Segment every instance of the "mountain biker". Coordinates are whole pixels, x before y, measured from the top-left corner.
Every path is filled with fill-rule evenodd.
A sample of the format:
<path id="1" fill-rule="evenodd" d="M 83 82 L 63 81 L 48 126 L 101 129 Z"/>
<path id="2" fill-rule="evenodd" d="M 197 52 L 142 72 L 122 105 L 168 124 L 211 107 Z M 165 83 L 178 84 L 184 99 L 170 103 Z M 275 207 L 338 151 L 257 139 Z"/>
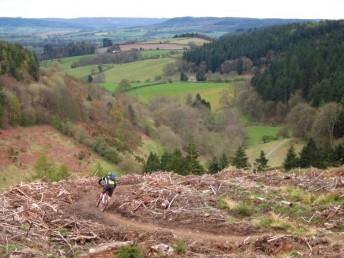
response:
<path id="1" fill-rule="evenodd" d="M 116 177 L 117 179 L 117 174 L 114 172 L 109 172 L 109 174 L 105 176 L 100 179 L 99 180 L 98 182 L 103 188 L 102 194 L 107 193 L 109 197 L 109 202 L 111 199 L 111 197 L 115 188 L 116 188 L 117 182 Z"/>

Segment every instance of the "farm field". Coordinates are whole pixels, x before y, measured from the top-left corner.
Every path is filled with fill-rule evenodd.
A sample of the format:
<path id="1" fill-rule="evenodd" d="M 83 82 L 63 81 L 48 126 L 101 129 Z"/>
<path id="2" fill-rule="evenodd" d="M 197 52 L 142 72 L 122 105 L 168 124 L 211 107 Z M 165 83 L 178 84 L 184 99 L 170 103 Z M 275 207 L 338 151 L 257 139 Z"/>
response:
<path id="1" fill-rule="evenodd" d="M 220 105 L 219 101 L 221 96 L 221 92 L 228 90 L 233 94 L 234 87 L 234 83 L 214 83 L 210 82 L 202 83 L 180 82 L 176 82 L 174 83 L 169 83 L 137 88 L 132 90 L 128 92 L 129 95 L 134 96 L 146 103 L 147 103 L 153 98 L 157 96 L 164 96 L 181 98 L 185 98 L 187 94 L 195 95 L 198 93 L 204 98 L 211 103 L 212 110 L 218 109 Z"/>
<path id="2" fill-rule="evenodd" d="M 154 80 L 155 77 L 163 74 L 163 68 L 168 64 L 174 62 L 174 58 L 168 57 L 164 58 L 141 60 L 137 61 L 123 64 L 108 64 L 102 65 L 105 71 L 105 81 L 103 85 L 107 89 L 112 91 L 115 90 L 117 83 L 123 79 L 127 79 L 131 81 L 139 81 Z M 84 78 L 93 72 L 98 70 L 98 65 L 92 65 L 84 66 L 76 68 L 71 68 L 68 65 L 77 60 L 76 58 L 71 58 L 75 60 L 74 61 L 68 60 L 62 62 L 61 68 L 68 74 L 78 79 Z"/>
<path id="3" fill-rule="evenodd" d="M 120 45 L 120 49 L 123 51 L 128 51 L 134 49 L 141 50 L 139 49 L 148 50 L 158 50 L 162 49 L 169 50 L 180 50 L 189 48 L 190 47 L 186 44 L 176 43 L 135 43 L 131 44 L 124 44 Z"/>
<path id="4" fill-rule="evenodd" d="M 144 42 L 147 43 L 164 43 L 181 44 L 187 45 L 191 44 L 194 44 L 198 46 L 200 46 L 204 44 L 209 42 L 210 41 L 200 38 L 193 38 L 189 37 L 191 38 L 166 38 L 151 40 Z"/>
<path id="5" fill-rule="evenodd" d="M 87 55 L 79 56 L 68 57 L 57 59 L 44 61 L 42 62 L 43 66 L 48 66 L 52 64 L 53 62 L 57 62 L 60 66 L 63 71 L 65 71 L 72 70 L 71 65 L 75 62 L 79 61 L 81 58 L 85 58 L 94 56 L 92 53 L 91 55 Z"/>
<path id="6" fill-rule="evenodd" d="M 148 59 L 164 57 L 168 57 L 173 55 L 173 56 L 177 55 L 181 55 L 183 52 L 182 50 L 145 50 L 139 52 L 141 60 L 142 59 Z"/>

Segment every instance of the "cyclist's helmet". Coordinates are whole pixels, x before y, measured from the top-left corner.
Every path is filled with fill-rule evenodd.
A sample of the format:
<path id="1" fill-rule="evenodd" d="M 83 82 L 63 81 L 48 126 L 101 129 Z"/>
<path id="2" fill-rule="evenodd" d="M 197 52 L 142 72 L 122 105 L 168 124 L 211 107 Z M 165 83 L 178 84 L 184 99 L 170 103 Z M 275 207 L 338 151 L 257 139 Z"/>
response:
<path id="1" fill-rule="evenodd" d="M 117 176 L 116 172 L 109 172 L 109 176 L 111 176 L 111 178 L 115 179 Z"/>

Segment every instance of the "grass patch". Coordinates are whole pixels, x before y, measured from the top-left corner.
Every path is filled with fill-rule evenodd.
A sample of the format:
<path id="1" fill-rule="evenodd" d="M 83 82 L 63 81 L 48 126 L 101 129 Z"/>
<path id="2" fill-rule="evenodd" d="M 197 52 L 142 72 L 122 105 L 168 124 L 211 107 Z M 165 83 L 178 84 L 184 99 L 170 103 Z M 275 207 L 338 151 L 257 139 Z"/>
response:
<path id="1" fill-rule="evenodd" d="M 342 232 L 344 232 L 344 223 L 343 223 L 339 225 L 339 230 Z"/>
<path id="2" fill-rule="evenodd" d="M 23 182 L 27 182 L 31 180 L 33 174 L 33 170 L 30 168 L 24 170 L 17 167 L 13 165 L 6 167 L 0 169 L 0 192 L 1 192 L 16 184 Z"/>
<path id="3" fill-rule="evenodd" d="M 258 156 L 259 158 L 260 151 L 263 150 L 267 156 L 269 160 L 268 165 L 271 167 L 281 167 L 286 156 L 288 150 L 291 145 L 293 145 L 296 151 L 298 152 L 302 149 L 303 143 L 302 141 L 297 140 L 294 138 L 290 138 L 286 139 L 282 139 L 274 141 L 267 143 L 259 143 L 255 145 L 249 145 L 246 151 L 250 161 L 253 162 Z"/>
<path id="4" fill-rule="evenodd" d="M 246 139 L 246 145 L 249 146 L 255 145 L 259 144 L 264 143 L 263 140 L 265 138 L 270 139 L 274 139 L 275 141 L 277 133 L 281 127 L 277 127 L 262 125 L 252 125 L 254 126 L 250 126 L 246 127 L 247 138 Z"/>
<path id="5" fill-rule="evenodd" d="M 234 211 L 239 215 L 243 217 L 248 217 L 252 215 L 253 213 L 253 208 L 249 205 L 245 203 L 240 203 L 235 206 Z"/>
<path id="6" fill-rule="evenodd" d="M 220 106 L 220 100 L 222 93 L 226 90 L 230 91 L 230 94 L 233 94 L 234 90 L 234 83 L 212 83 L 208 82 L 204 83 L 180 82 L 172 83 L 161 84 L 143 87 L 137 88 L 126 93 L 130 95 L 134 96 L 141 100 L 142 102 L 147 103 L 153 98 L 159 96 L 175 97 L 181 100 L 184 100 L 188 93 L 194 96 L 198 93 L 205 99 L 210 102 L 212 110 L 217 110 Z"/>
<path id="7" fill-rule="evenodd" d="M 169 57 L 173 55 L 175 55 L 182 54 L 183 50 L 167 50 L 161 49 L 163 50 L 148 50 L 140 51 L 139 55 L 140 57 L 140 59 L 145 59 L 160 58 L 164 58 Z"/>
<path id="8" fill-rule="evenodd" d="M 292 234 L 296 234 L 300 235 L 300 234 L 304 233 L 304 229 L 299 226 L 294 225 L 292 222 L 288 221 L 288 219 L 284 218 L 277 214 L 273 212 L 271 212 L 268 217 L 266 216 L 254 219 L 253 222 L 256 226 L 263 228 L 270 228 L 278 230 L 282 230 Z"/>
<path id="9" fill-rule="evenodd" d="M 187 249 L 187 245 L 186 245 L 185 241 L 181 240 L 177 240 L 175 244 L 173 246 L 174 251 L 178 254 L 181 255 L 181 254 L 185 254 Z"/>
<path id="10" fill-rule="evenodd" d="M 115 257 L 120 258 L 139 258 L 143 257 L 142 253 L 139 247 L 134 245 L 133 246 L 129 246 L 121 247 L 117 253 Z"/>
<path id="11" fill-rule="evenodd" d="M 223 210 L 228 210 L 229 208 L 228 204 L 227 203 L 223 197 L 221 197 L 217 199 L 216 202 L 216 208 Z"/>

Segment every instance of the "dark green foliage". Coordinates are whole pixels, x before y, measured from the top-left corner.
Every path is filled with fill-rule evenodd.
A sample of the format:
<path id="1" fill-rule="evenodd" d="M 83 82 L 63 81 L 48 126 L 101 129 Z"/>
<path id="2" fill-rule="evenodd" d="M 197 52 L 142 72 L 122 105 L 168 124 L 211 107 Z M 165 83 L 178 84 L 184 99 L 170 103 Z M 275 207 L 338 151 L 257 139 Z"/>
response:
<path id="1" fill-rule="evenodd" d="M 118 153 L 116 148 L 112 147 L 107 143 L 103 137 L 98 137 L 96 138 L 95 138 L 90 147 L 98 154 L 103 157 L 110 162 L 117 164 L 120 160 Z"/>
<path id="2" fill-rule="evenodd" d="M 344 45 L 342 44 L 344 35 L 344 25 L 342 21 L 324 21 L 317 23 L 308 23 L 277 26 L 255 31 L 251 33 L 245 33 L 234 35 L 226 35 L 214 42 L 186 52 L 183 57 L 188 61 L 199 65 L 206 63 L 206 70 L 220 71 L 222 64 L 227 60 L 234 60 L 243 57 L 249 58 L 257 68 L 267 67 L 265 69 L 259 69 L 252 81 L 255 88 L 264 100 L 269 100 L 287 102 L 291 95 L 300 89 L 303 97 L 317 106 L 324 102 L 340 102 L 344 95 Z"/>
<path id="3" fill-rule="evenodd" d="M 182 72 L 180 74 L 180 80 L 183 81 L 188 81 L 188 77 L 186 73 Z"/>
<path id="4" fill-rule="evenodd" d="M 187 171 L 192 174 L 202 174 L 205 172 L 203 166 L 199 163 L 198 159 L 199 155 L 196 149 L 196 148 L 195 144 L 191 141 L 186 148 L 186 157 L 187 167 Z"/>
<path id="5" fill-rule="evenodd" d="M 344 164 L 344 145 L 343 143 L 341 144 L 336 146 L 333 150 L 329 158 L 330 160 L 330 164 L 332 164 L 334 166 L 339 166 L 343 164 Z"/>
<path id="6" fill-rule="evenodd" d="M 92 83 L 93 81 L 93 76 L 92 75 L 88 75 L 87 79 L 88 83 Z"/>
<path id="7" fill-rule="evenodd" d="M 300 159 L 299 163 L 300 167 L 305 168 L 311 167 L 323 168 L 324 166 L 323 161 L 323 157 L 320 149 L 317 148 L 315 141 L 311 138 L 303 148 L 300 154 Z"/>
<path id="8" fill-rule="evenodd" d="M 199 81 L 206 81 L 207 78 L 206 77 L 205 71 L 203 69 L 199 69 L 196 74 L 196 80 Z"/>
<path id="9" fill-rule="evenodd" d="M 144 166 L 144 172 L 153 172 L 162 170 L 165 171 L 172 171 L 179 174 L 183 175 L 194 174 L 200 174 L 204 173 L 204 169 L 202 165 L 198 162 L 198 154 L 193 144 L 189 144 L 186 150 L 186 156 L 183 156 L 180 150 L 176 150 L 172 153 L 165 151 L 160 157 L 154 153 L 150 153 L 150 154 Z"/>
<path id="10" fill-rule="evenodd" d="M 222 170 L 229 166 L 229 160 L 226 154 L 224 152 L 219 159 L 218 166 L 219 164 L 219 170 Z"/>
<path id="11" fill-rule="evenodd" d="M 287 156 L 286 157 L 283 163 L 283 166 L 286 171 L 288 171 L 299 166 L 299 160 L 293 146 L 291 146 L 288 150 Z"/>
<path id="12" fill-rule="evenodd" d="M 256 162 L 258 171 L 261 171 L 267 168 L 268 168 L 268 160 L 265 155 L 265 152 L 263 151 L 260 152 L 260 157 L 255 160 Z"/>
<path id="13" fill-rule="evenodd" d="M 198 93 L 197 92 L 195 99 L 192 103 L 192 107 L 199 108 L 199 109 L 206 108 L 210 110 L 211 110 L 211 107 L 210 102 L 209 102 L 202 98 L 200 94 Z"/>
<path id="14" fill-rule="evenodd" d="M 108 47 L 113 46 L 113 44 L 112 40 L 108 38 L 104 38 L 103 41 L 103 47 Z"/>
<path id="15" fill-rule="evenodd" d="M 209 163 L 208 170 L 210 174 L 214 174 L 218 172 L 219 170 L 220 172 L 219 165 L 218 161 L 216 157 L 213 157 L 212 161 Z"/>
<path id="16" fill-rule="evenodd" d="M 65 57 L 72 56 L 79 56 L 83 55 L 92 54 L 95 52 L 95 48 L 96 48 L 94 44 L 83 42 L 73 42 L 66 45 L 64 44 L 48 44 L 44 46 L 44 48 L 42 56 L 43 59 L 52 59 Z"/>
<path id="17" fill-rule="evenodd" d="M 160 160 L 158 156 L 154 153 L 151 152 L 149 155 L 147 160 L 144 166 L 144 172 L 148 173 L 151 172 L 159 171 L 161 168 Z"/>
<path id="18" fill-rule="evenodd" d="M 185 33 L 181 34 L 177 34 L 173 37 L 176 38 L 199 38 L 211 41 L 212 39 L 212 38 L 204 34 L 196 33 Z"/>
<path id="19" fill-rule="evenodd" d="M 248 166 L 248 159 L 245 152 L 243 147 L 241 145 L 237 150 L 234 157 L 233 158 L 232 163 L 235 167 L 240 168 L 247 168 Z"/>
<path id="20" fill-rule="evenodd" d="M 0 41 L 0 75 L 9 75 L 19 80 L 24 79 L 26 74 L 30 75 L 33 79 L 38 80 L 39 78 L 39 63 L 36 56 L 32 53 L 21 46 L 20 45 L 3 42 Z"/>
<path id="21" fill-rule="evenodd" d="M 229 160 L 226 154 L 224 153 L 220 156 L 219 160 L 217 157 L 213 157 L 212 161 L 209 164 L 208 169 L 209 173 L 213 174 L 218 172 L 222 170 L 227 167 L 228 167 L 229 163 Z"/>

